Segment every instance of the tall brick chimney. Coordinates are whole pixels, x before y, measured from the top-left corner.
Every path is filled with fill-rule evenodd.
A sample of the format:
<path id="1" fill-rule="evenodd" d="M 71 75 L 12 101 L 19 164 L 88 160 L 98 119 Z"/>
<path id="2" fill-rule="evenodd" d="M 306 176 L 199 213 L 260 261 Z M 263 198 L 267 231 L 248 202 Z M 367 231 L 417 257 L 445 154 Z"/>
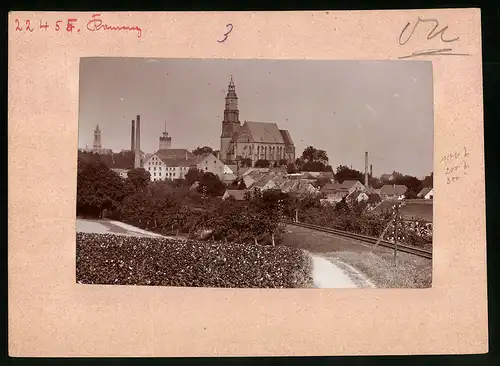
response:
<path id="1" fill-rule="evenodd" d="M 136 132 L 135 151 L 135 162 L 134 164 L 135 168 L 140 168 L 141 166 L 140 147 L 140 115 L 137 115 L 136 120 Z"/>
<path id="2" fill-rule="evenodd" d="M 131 125 L 131 151 L 134 151 L 135 153 L 135 122 L 136 121 L 132 120 Z"/>
<path id="3" fill-rule="evenodd" d="M 365 187 L 368 187 L 368 182 L 369 184 L 368 177 L 368 152 L 365 152 Z"/>

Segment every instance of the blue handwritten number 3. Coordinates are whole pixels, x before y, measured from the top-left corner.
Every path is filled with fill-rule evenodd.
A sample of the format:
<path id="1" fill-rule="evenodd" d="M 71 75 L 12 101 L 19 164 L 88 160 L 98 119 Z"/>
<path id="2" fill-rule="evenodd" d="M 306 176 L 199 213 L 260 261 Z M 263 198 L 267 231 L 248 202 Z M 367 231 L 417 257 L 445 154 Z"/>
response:
<path id="1" fill-rule="evenodd" d="M 226 28 L 230 28 L 229 29 L 224 35 L 224 38 L 221 40 L 216 40 L 220 43 L 224 42 L 233 29 L 233 25 L 232 24 L 228 24 L 227 23 Z"/>

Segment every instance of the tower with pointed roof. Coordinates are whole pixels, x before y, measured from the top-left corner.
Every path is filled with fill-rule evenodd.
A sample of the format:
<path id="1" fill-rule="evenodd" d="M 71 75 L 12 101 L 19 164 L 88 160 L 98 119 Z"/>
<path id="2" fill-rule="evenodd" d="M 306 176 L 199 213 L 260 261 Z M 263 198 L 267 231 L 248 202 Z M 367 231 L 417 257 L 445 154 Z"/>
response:
<path id="1" fill-rule="evenodd" d="M 97 125 L 94 131 L 94 135 L 93 148 L 96 149 L 101 149 L 101 131 L 99 127 L 99 125 Z"/>
<path id="2" fill-rule="evenodd" d="M 162 136 L 159 137 L 159 150 L 171 149 L 171 145 L 172 139 L 169 135 L 166 129 L 166 121 L 165 123 L 165 129 L 162 135 Z"/>
<path id="3" fill-rule="evenodd" d="M 237 170 L 241 161 L 254 166 L 257 161 L 262 160 L 266 160 L 273 165 L 278 163 L 283 164 L 284 161 L 291 163 L 295 161 L 295 148 L 291 137 L 289 131 L 280 129 L 276 123 L 266 122 L 259 122 L 245 121 L 242 125 L 239 120 L 238 99 L 235 90 L 234 82 L 231 76 L 225 101 L 224 119 L 222 122 L 222 129 L 220 149 L 220 158 L 224 163 L 232 165 L 236 164 Z"/>
<path id="4" fill-rule="evenodd" d="M 239 130 L 240 126 L 238 104 L 238 98 L 235 91 L 235 86 L 232 75 L 228 87 L 228 91 L 225 99 L 225 103 L 224 118 L 222 122 L 221 144 L 220 149 L 220 159 L 225 162 L 228 159 L 227 152 L 231 141 L 235 133 Z"/>

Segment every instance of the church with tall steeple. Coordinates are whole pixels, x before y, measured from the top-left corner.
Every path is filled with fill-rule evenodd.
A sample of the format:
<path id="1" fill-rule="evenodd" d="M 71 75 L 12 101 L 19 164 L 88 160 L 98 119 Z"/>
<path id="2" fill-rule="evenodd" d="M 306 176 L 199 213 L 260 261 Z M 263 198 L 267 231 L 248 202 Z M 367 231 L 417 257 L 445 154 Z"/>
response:
<path id="1" fill-rule="evenodd" d="M 242 125 L 239 118 L 238 99 L 235 88 L 235 84 L 231 75 L 225 102 L 224 118 L 222 122 L 222 131 L 220 139 L 220 159 L 227 164 L 233 164 L 243 160 L 250 160 L 253 166 L 257 160 L 268 160 L 271 164 L 285 160 L 289 163 L 295 162 L 295 148 L 290 133 L 286 130 L 280 130 L 276 123 L 268 122 L 259 122 L 245 121 Z"/>

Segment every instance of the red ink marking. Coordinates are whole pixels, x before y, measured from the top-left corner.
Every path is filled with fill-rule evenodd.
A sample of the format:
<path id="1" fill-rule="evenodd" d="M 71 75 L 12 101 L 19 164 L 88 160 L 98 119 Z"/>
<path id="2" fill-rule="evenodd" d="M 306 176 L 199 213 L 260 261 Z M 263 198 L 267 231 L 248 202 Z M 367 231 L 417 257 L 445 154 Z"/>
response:
<path id="1" fill-rule="evenodd" d="M 15 20 L 16 26 L 16 31 L 22 31 L 22 27 L 19 26 L 20 22 L 19 23 L 19 19 L 17 19 Z"/>
<path id="2" fill-rule="evenodd" d="M 98 18 L 102 15 L 100 14 L 93 14 L 92 16 L 92 20 L 88 21 L 87 25 L 87 29 L 92 32 L 97 31 L 103 29 L 103 30 L 118 31 L 124 30 L 129 31 L 137 31 L 138 37 L 139 38 L 141 38 L 142 34 L 142 29 L 138 26 L 110 26 L 105 24 L 104 25 L 102 20 Z"/>
<path id="3" fill-rule="evenodd" d="M 80 32 L 80 29 L 78 29 L 78 32 Z"/>
<path id="4" fill-rule="evenodd" d="M 26 30 L 27 30 L 31 32 L 33 32 L 34 29 L 32 27 L 31 29 L 30 20 L 26 20 Z"/>
<path id="5" fill-rule="evenodd" d="M 49 26 L 47 22 L 45 22 L 44 26 L 40 20 L 40 29 L 44 29 L 47 30 Z"/>
<path id="6" fill-rule="evenodd" d="M 59 22 L 60 24 L 62 21 L 63 20 L 58 20 L 57 22 L 56 20 L 56 25 L 55 30 L 58 31 L 60 30 Z"/>
<path id="7" fill-rule="evenodd" d="M 72 30 L 76 27 L 72 23 L 77 21 L 77 19 L 71 18 L 67 20 L 67 24 L 66 29 L 67 32 L 72 32 Z"/>

